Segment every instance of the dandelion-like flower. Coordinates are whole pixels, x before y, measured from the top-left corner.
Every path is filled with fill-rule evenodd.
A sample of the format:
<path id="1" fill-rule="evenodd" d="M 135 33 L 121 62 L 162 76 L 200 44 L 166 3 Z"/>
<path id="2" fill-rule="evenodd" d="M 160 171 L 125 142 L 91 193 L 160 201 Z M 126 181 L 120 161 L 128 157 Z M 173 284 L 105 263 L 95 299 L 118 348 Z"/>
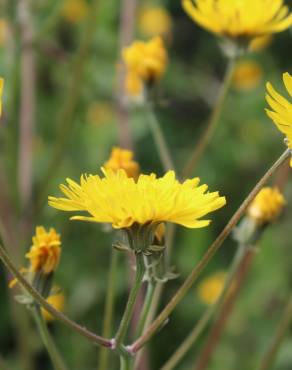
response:
<path id="1" fill-rule="evenodd" d="M 151 85 L 161 78 L 165 71 L 167 63 L 167 53 L 162 38 L 157 36 L 147 42 L 141 41 L 135 41 L 129 46 L 123 49 L 122 56 L 127 68 L 126 85 L 126 90 L 128 94 L 133 96 L 141 94 L 144 84 Z"/>
<path id="2" fill-rule="evenodd" d="M 40 226 L 36 228 L 36 234 L 32 237 L 33 244 L 30 250 L 25 256 L 30 260 L 30 270 L 34 272 L 40 272 L 47 275 L 56 270 L 60 259 L 61 249 L 61 243 L 60 236 L 53 227 L 47 232 L 44 227 Z"/>
<path id="3" fill-rule="evenodd" d="M 126 170 L 125 171 L 128 177 L 130 177 L 137 178 L 137 177 L 139 173 L 139 163 L 133 160 L 134 155 L 132 151 L 115 147 L 112 150 L 110 158 L 104 163 L 104 168 L 114 170 L 112 171 L 117 171 L 120 169 Z"/>
<path id="4" fill-rule="evenodd" d="M 254 89 L 261 81 L 263 74 L 262 68 L 257 62 L 250 60 L 245 60 L 238 63 L 235 68 L 232 79 L 233 86 L 238 90 L 244 91 L 248 91 Z"/>
<path id="5" fill-rule="evenodd" d="M 286 135 L 288 148 L 292 149 L 292 104 L 275 90 L 269 81 L 267 84 L 267 90 L 266 99 L 272 110 L 266 109 L 267 114 L 273 121 L 281 132 Z M 288 73 L 284 73 L 283 78 L 284 84 L 291 98 L 292 96 L 292 76 Z M 289 165 L 292 167 L 292 158 Z"/>
<path id="6" fill-rule="evenodd" d="M 266 224 L 275 221 L 279 216 L 282 210 L 286 203 L 284 198 L 278 188 L 264 187 L 258 194 L 253 201 L 248 209 L 247 213 L 249 217 L 256 221 L 257 224 Z"/>
<path id="7" fill-rule="evenodd" d="M 4 83 L 4 79 L 2 78 L 0 78 L 0 116 L 1 118 L 2 110 L 2 99 L 3 91 Z"/>
<path id="8" fill-rule="evenodd" d="M 218 299 L 220 295 L 223 290 L 227 274 L 223 271 L 219 271 L 204 279 L 199 285 L 197 290 L 199 299 L 204 303 L 208 305 L 211 305 L 215 303 Z"/>
<path id="9" fill-rule="evenodd" d="M 289 12 L 288 7 L 283 5 L 283 0 L 183 0 L 183 6 L 188 15 L 198 24 L 209 31 L 220 36 L 247 42 L 258 36 L 267 35 L 283 31 L 292 25 L 292 16 Z"/>
<path id="10" fill-rule="evenodd" d="M 68 178 L 67 185 L 60 185 L 61 191 L 65 194 L 66 198 L 49 197 L 49 204 L 53 207 L 65 211 L 86 211 L 90 216 L 75 215 L 70 219 L 102 223 L 111 223 L 114 228 L 118 229 L 134 227 L 136 225 L 144 226 L 153 224 L 157 225 L 163 222 L 169 222 L 179 224 L 189 228 L 198 228 L 208 226 L 211 220 L 201 220 L 205 215 L 218 209 L 225 205 L 226 201 L 224 197 L 220 197 L 218 192 L 207 192 L 207 185 L 199 185 L 199 178 L 187 180 L 182 183 L 176 180 L 174 171 L 167 172 L 163 177 L 159 178 L 154 174 L 148 175 L 141 174 L 135 182 L 134 178 L 129 178 L 124 170 L 113 171 L 102 168 L 104 178 L 97 175 L 81 175 L 80 185 Z"/>

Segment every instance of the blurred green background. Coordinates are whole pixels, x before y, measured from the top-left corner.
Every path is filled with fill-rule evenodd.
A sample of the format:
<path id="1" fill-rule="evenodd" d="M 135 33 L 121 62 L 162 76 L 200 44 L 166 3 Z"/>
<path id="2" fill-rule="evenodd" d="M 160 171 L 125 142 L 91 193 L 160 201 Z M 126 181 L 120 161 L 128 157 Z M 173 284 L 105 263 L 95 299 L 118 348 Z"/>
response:
<path id="1" fill-rule="evenodd" d="M 2 213 L 7 223 L 12 212 L 16 212 L 16 226 L 12 231 L 12 238 L 19 240 L 19 245 L 12 251 L 20 267 L 24 262 L 24 253 L 30 246 L 30 239 L 36 225 L 53 226 L 61 233 L 63 247 L 62 260 L 56 275 L 56 282 L 64 291 L 66 302 L 65 312 L 73 319 L 101 333 L 102 321 L 112 237 L 96 224 L 68 221 L 68 215 L 44 205 L 37 218 L 32 218 L 25 237 L 20 236 L 22 228 L 18 221 L 34 207 L 56 145 L 66 125 L 70 126 L 63 144 L 62 161 L 54 168 L 52 181 L 46 190 L 46 194 L 59 195 L 57 186 L 68 177 L 78 180 L 81 173 L 96 173 L 109 155 L 113 145 L 119 145 L 119 121 L 117 113 L 118 72 L 121 67 L 120 54 L 120 25 L 122 1 L 110 0 L 103 1 L 59 0 L 40 0 L 31 4 L 32 44 L 24 45 L 21 24 L 21 1 L 2 0 L 0 23 L 0 74 L 5 80 L 3 111 L 0 127 L 0 148 L 1 176 L 0 199 L 7 200 L 7 208 Z M 284 94 L 281 78 L 283 72 L 291 72 L 291 32 L 287 31 L 274 36 L 269 46 L 241 58 L 256 63 L 257 71 L 254 76 L 241 77 L 233 85 L 226 101 L 223 113 L 213 138 L 195 173 L 212 190 L 218 190 L 228 198 L 227 206 L 212 215 L 213 222 L 209 228 L 195 230 L 177 228 L 171 262 L 180 276 L 167 284 L 161 303 L 162 307 L 177 289 L 256 182 L 283 150 L 283 138 L 265 114 L 265 82 L 270 81 Z M 148 27 L 142 21 L 145 8 L 162 7 L 169 14 L 171 25 L 164 35 L 169 55 L 169 63 L 166 74 L 159 85 L 155 110 L 178 170 L 183 168 L 206 125 L 207 119 L 226 66 L 226 60 L 221 51 L 217 39 L 194 24 L 182 10 L 180 1 L 157 1 L 138 1 L 134 27 L 134 38 L 148 39 L 157 21 L 154 16 Z M 268 229 L 261 240 L 258 253 L 209 367 L 210 370 L 255 369 L 281 317 L 283 306 L 291 290 L 292 277 L 291 232 L 291 176 L 287 180 L 284 193 L 288 204 L 279 222 Z M 1 265 L 0 274 L 0 353 L 11 370 L 27 369 L 21 348 L 28 346 L 34 360 L 28 368 L 46 370 L 52 368 L 33 323 L 29 321 L 29 327 L 21 341 L 15 311 L 25 311 L 25 307 L 18 307 L 7 288 L 7 277 Z M 18 188 L 19 145 L 20 135 L 21 64 L 23 49 L 28 46 L 33 49 L 35 60 L 36 90 L 36 113 L 33 131 L 33 166 L 32 195 L 27 206 L 22 203 Z M 200 300 L 195 286 L 172 314 L 168 323 L 149 345 L 150 367 L 142 370 L 159 369 L 207 308 Z M 51 323 L 51 330 L 71 370 L 87 370 L 97 369 L 100 350 L 59 323 Z M 145 173 L 154 172 L 161 175 L 163 171 L 158 154 L 142 110 L 130 109 L 129 120 L 135 155 Z M 128 285 L 126 253 L 119 256 L 118 277 L 116 283 L 115 330 L 126 302 Z M 229 237 L 222 249 L 204 271 L 200 281 L 215 272 L 227 269 L 235 251 L 236 243 Z M 292 332 L 284 341 L 274 368 L 278 370 L 290 370 L 292 365 Z M 177 369 L 191 370 L 206 337 L 205 332 Z M 117 369 L 117 359 L 112 355 L 109 370 Z M 245 86 L 245 78 L 251 78 L 251 83 Z"/>

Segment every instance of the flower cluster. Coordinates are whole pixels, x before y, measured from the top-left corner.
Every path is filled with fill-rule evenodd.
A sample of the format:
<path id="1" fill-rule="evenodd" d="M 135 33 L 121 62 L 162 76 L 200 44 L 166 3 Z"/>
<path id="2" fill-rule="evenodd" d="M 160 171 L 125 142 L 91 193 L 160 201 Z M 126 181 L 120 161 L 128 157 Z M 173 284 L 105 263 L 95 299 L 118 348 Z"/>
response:
<path id="1" fill-rule="evenodd" d="M 226 202 L 225 198 L 219 196 L 218 192 L 207 192 L 207 185 L 199 185 L 199 179 L 195 178 L 181 183 L 175 178 L 175 173 L 171 170 L 159 179 L 155 174 L 147 175 L 140 175 L 137 181 L 128 177 L 124 170 L 113 171 L 102 168 L 103 178 L 97 175 L 83 175 L 79 184 L 67 178 L 68 185 L 61 185 L 60 188 L 67 198 L 49 197 L 49 204 L 53 207 L 65 211 L 86 211 L 91 216 L 74 216 L 70 219 L 104 223 L 111 223 L 114 228 L 129 228 L 135 224 L 143 225 L 152 223 L 171 222 L 191 228 L 198 228 L 208 226 L 211 220 L 200 220 L 203 216 L 224 206 Z"/>
<path id="2" fill-rule="evenodd" d="M 126 91 L 131 96 L 136 96 L 141 94 L 145 84 L 148 86 L 160 79 L 165 71 L 167 63 L 167 53 L 162 38 L 157 36 L 147 42 L 139 41 L 135 41 L 128 47 L 124 48 L 122 55 L 127 68 L 126 85 Z"/>
<path id="3" fill-rule="evenodd" d="M 277 92 L 269 82 L 267 84 L 267 92 L 266 99 L 272 110 L 266 109 L 267 114 L 273 121 L 281 132 L 285 134 L 287 139 L 287 144 L 290 149 L 292 149 L 292 103 L 291 103 Z M 291 98 L 292 96 L 292 76 L 288 73 L 284 73 L 283 78 L 284 84 Z M 292 158 L 290 164 L 292 168 Z"/>
<path id="4" fill-rule="evenodd" d="M 283 5 L 283 0 L 217 0 L 183 0 L 183 6 L 185 10 L 194 21 L 207 30 L 220 36 L 249 42 L 255 37 L 280 32 L 288 28 L 292 25 L 292 16 L 289 12 L 288 7 Z"/>

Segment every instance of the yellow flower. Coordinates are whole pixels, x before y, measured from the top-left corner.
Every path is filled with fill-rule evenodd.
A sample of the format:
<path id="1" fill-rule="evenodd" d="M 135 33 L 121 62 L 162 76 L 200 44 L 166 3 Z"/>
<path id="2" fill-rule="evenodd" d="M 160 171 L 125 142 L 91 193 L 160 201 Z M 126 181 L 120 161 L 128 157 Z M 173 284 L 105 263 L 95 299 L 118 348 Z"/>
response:
<path id="1" fill-rule="evenodd" d="M 251 90 L 257 86 L 261 81 L 263 73 L 261 66 L 257 62 L 250 60 L 244 60 L 246 61 L 239 62 L 236 66 L 233 74 L 232 81 L 234 87 L 239 90 L 246 91 Z"/>
<path id="2" fill-rule="evenodd" d="M 56 269 L 60 259 L 61 249 L 61 243 L 60 236 L 53 227 L 47 232 L 44 227 L 40 226 L 36 228 L 36 235 L 32 237 L 33 244 L 30 250 L 25 256 L 29 259 L 31 265 L 30 270 L 34 272 L 40 272 L 47 275 L 54 271 Z"/>
<path id="3" fill-rule="evenodd" d="M 253 201 L 248 209 L 247 213 L 249 217 L 250 217 L 254 220 L 259 224 L 264 224 L 269 223 L 277 219 L 286 203 L 284 197 L 276 187 L 272 188 L 270 187 L 264 187 L 258 194 Z"/>
<path id="4" fill-rule="evenodd" d="M 84 19 L 87 16 L 88 12 L 88 5 L 86 1 L 84 0 L 65 0 L 63 5 L 62 12 L 63 17 L 69 22 L 72 23 L 78 23 Z"/>
<path id="5" fill-rule="evenodd" d="M 272 110 L 266 109 L 267 114 L 273 121 L 281 132 L 286 135 L 287 139 L 287 144 L 290 149 L 292 149 L 292 103 L 289 102 L 274 89 L 272 85 L 268 81 L 267 86 L 267 90 L 266 99 Z M 292 96 L 292 76 L 288 73 L 284 73 L 283 78 L 284 84 L 291 98 Z M 292 160 L 291 158 L 290 166 L 292 167 Z"/>
<path id="6" fill-rule="evenodd" d="M 280 32 L 288 28 L 292 25 L 292 16 L 289 12 L 288 7 L 283 5 L 283 0 L 183 0 L 183 7 L 190 17 L 202 27 L 213 33 L 223 37 L 240 40 L 245 40 L 249 41 L 255 37 Z"/>
<path id="7" fill-rule="evenodd" d="M 172 25 L 172 21 L 171 17 L 169 13 L 165 8 L 161 7 L 147 7 L 141 10 L 139 20 L 139 28 L 142 33 L 147 36 L 150 37 L 157 35 L 165 35 L 169 33 L 171 29 Z"/>
<path id="8" fill-rule="evenodd" d="M 2 78 L 0 78 L 0 118 L 2 114 L 2 99 L 3 91 L 4 83 L 4 79 Z"/>
<path id="9" fill-rule="evenodd" d="M 160 78 L 161 78 L 165 71 L 167 63 L 167 53 L 162 39 L 158 35 L 147 42 L 139 41 L 134 41 L 130 46 L 123 49 L 122 56 L 127 68 L 126 85 L 127 92 L 131 95 L 136 95 L 140 94 L 144 84 L 151 84 L 155 82 Z"/>
<path id="10" fill-rule="evenodd" d="M 217 272 L 210 276 L 206 278 L 199 284 L 197 292 L 198 292 L 199 299 L 204 303 L 208 305 L 212 305 L 213 304 L 217 301 L 220 295 L 223 290 L 226 278 L 226 273 L 221 271 Z"/>
<path id="11" fill-rule="evenodd" d="M 138 176 L 139 172 L 139 165 L 136 161 L 132 160 L 134 155 L 132 151 L 115 147 L 112 150 L 109 160 L 104 163 L 104 167 L 105 169 L 109 169 L 114 171 L 118 171 L 120 169 L 124 169 L 128 177 L 133 177 L 135 180 Z"/>
<path id="12" fill-rule="evenodd" d="M 65 298 L 63 293 L 59 292 L 60 293 L 54 294 L 52 295 L 47 298 L 47 302 L 52 305 L 55 309 L 62 312 L 64 309 L 65 302 Z M 43 316 L 43 318 L 47 321 L 53 321 L 54 319 L 54 318 L 48 311 L 43 308 L 41 308 L 41 312 Z"/>
<path id="13" fill-rule="evenodd" d="M 207 193 L 207 185 L 199 186 L 199 179 L 195 178 L 181 183 L 176 180 L 174 171 L 170 171 L 158 179 L 155 174 L 147 175 L 141 174 L 137 181 L 128 177 L 124 170 L 113 171 L 102 168 L 103 178 L 97 175 L 82 175 L 80 185 L 70 179 L 67 179 L 68 186 L 61 184 L 60 188 L 67 198 L 48 197 L 50 206 L 65 211 L 87 211 L 91 216 L 75 216 L 70 219 L 104 223 L 111 223 L 114 228 L 129 228 L 137 224 L 141 225 L 158 224 L 162 222 L 171 222 L 191 228 L 198 228 L 208 226 L 211 220 L 200 220 L 203 216 L 224 206 L 226 202 L 225 198 L 219 196 L 218 192 Z"/>

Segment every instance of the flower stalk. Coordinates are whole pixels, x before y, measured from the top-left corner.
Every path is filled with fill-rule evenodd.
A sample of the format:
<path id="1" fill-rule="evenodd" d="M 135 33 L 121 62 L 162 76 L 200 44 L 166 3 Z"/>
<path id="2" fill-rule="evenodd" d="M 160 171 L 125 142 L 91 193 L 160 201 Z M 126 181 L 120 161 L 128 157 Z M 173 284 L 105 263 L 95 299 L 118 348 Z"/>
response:
<path id="1" fill-rule="evenodd" d="M 45 346 L 50 357 L 55 370 L 67 370 L 67 368 L 59 352 L 56 347 L 54 342 L 49 332 L 46 324 L 43 317 L 42 316 L 39 306 L 34 304 L 32 308 L 33 315 L 37 325 L 40 334 L 44 345 Z"/>
<path id="2" fill-rule="evenodd" d="M 128 349 L 131 353 L 135 353 L 141 349 L 157 331 L 180 302 L 185 296 L 199 275 L 221 246 L 233 229 L 252 201 L 267 181 L 287 159 L 290 155 L 290 151 L 288 148 L 271 167 L 267 171 L 254 187 L 232 217 L 223 230 L 208 249 L 202 258 L 166 306 L 142 336 L 135 341 Z"/>
<path id="3" fill-rule="evenodd" d="M 182 172 L 182 178 L 188 178 L 189 176 L 197 165 L 200 159 L 211 139 L 213 135 L 219 121 L 223 108 L 226 97 L 229 89 L 233 74 L 236 61 L 235 57 L 229 57 L 228 63 L 224 78 L 221 85 L 216 102 L 213 109 L 211 114 L 206 128 L 199 140 L 191 155 L 189 160 L 184 168 Z"/>
<path id="4" fill-rule="evenodd" d="M 122 344 L 127 334 L 128 329 L 133 312 L 137 296 L 140 288 L 142 284 L 143 278 L 145 271 L 145 267 L 142 252 L 135 252 L 136 262 L 136 272 L 135 277 L 124 313 L 122 318 L 117 332 L 115 338 L 115 345 L 118 349 Z"/>

